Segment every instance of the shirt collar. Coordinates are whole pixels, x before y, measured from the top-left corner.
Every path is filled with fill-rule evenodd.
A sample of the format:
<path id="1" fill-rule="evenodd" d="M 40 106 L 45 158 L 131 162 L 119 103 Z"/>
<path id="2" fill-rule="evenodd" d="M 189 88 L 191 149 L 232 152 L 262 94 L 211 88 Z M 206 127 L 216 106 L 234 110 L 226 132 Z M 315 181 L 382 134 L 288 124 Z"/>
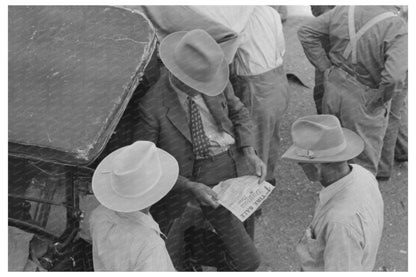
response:
<path id="1" fill-rule="evenodd" d="M 384 5 L 380 7 L 384 8 L 386 10 L 394 12 L 396 15 L 400 10 L 400 6 L 390 5 Z"/>
<path id="2" fill-rule="evenodd" d="M 154 220 L 150 214 L 146 214 L 140 211 L 136 211 L 136 212 L 125 213 L 115 212 L 115 213 L 120 219 L 125 220 L 139 224 L 143 226 L 145 226 L 153 230 L 158 234 L 162 234 L 163 235 L 160 230 L 159 226 Z"/>
<path id="3" fill-rule="evenodd" d="M 351 166 L 351 172 L 337 181 L 326 187 L 322 189 L 319 193 L 319 199 L 320 205 L 324 205 L 339 192 L 345 188 L 347 186 L 352 183 L 351 181 L 353 180 L 355 173 L 354 166 Z"/>

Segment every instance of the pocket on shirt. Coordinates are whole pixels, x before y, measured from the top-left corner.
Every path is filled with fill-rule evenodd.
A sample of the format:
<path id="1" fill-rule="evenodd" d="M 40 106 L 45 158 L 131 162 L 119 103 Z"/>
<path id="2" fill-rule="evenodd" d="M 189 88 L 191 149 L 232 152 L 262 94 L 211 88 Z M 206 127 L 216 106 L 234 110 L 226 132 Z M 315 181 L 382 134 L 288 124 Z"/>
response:
<path id="1" fill-rule="evenodd" d="M 315 238 L 313 230 L 311 227 L 308 227 L 305 232 L 303 237 L 300 239 L 298 244 L 296 248 L 296 251 L 300 258 L 302 266 L 309 263 L 315 264 L 323 259 L 323 252 L 325 247 L 323 242 Z"/>

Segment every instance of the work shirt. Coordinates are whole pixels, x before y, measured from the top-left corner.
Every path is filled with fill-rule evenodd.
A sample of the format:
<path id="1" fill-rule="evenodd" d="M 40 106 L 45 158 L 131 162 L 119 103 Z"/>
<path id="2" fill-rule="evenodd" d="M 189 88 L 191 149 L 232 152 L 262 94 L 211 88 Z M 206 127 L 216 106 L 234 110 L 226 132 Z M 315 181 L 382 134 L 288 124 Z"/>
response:
<path id="1" fill-rule="evenodd" d="M 139 211 L 130 213 L 119 213 L 100 205 L 92 212 L 90 219 L 90 230 L 92 238 L 93 252 L 93 262 L 95 271 L 175 271 L 172 263 L 166 248 L 164 240 L 160 237 L 161 233 L 158 225 L 151 216 L 143 213 Z"/>
<path id="2" fill-rule="evenodd" d="M 213 156 L 228 150 L 231 145 L 235 144 L 235 139 L 231 135 L 226 132 L 219 130 L 219 129 L 216 123 L 201 94 L 192 97 L 192 101 L 193 100 L 197 106 L 200 113 L 203 126 L 205 133 L 208 138 L 210 145 L 208 151 L 208 155 Z M 176 87 L 171 83 L 173 88 L 177 94 L 179 101 L 187 116 L 188 121 L 189 123 L 189 117 L 188 94 L 187 94 Z"/>
<path id="3" fill-rule="evenodd" d="M 351 60 L 351 55 L 347 58 L 342 57 L 349 41 L 348 12 L 348 6 L 336 6 L 335 8 L 316 18 L 312 19 L 299 29 L 298 36 L 301 42 L 306 55 L 310 62 L 322 72 L 333 65 L 340 67 L 352 75 L 356 74 L 356 79 L 363 84 L 372 88 L 379 88 L 380 86 L 391 87 L 400 87 L 405 76 L 406 71 L 408 67 L 407 44 L 408 37 L 407 24 L 401 17 L 397 16 L 390 17 L 379 22 L 368 30 L 364 34 L 357 42 L 357 63 L 354 69 Z M 390 11 L 397 12 L 394 6 L 355 6 L 355 26 L 356 32 L 370 20 L 380 14 Z M 322 39 L 329 39 L 330 43 L 329 53 L 326 53 L 321 44 Z"/>
<path id="4" fill-rule="evenodd" d="M 235 73 L 238 75 L 257 75 L 269 71 L 282 65 L 285 48 L 285 43 L 280 16 L 278 12 L 269 6 L 258 5 L 260 6 L 191 6 L 197 11 L 229 28 L 238 34 L 237 49 L 235 59 Z"/>
<path id="5" fill-rule="evenodd" d="M 283 64 L 283 58 L 285 51 L 285 43 L 280 16 L 276 10 L 268 6 L 254 6 L 254 9 L 250 16 L 246 26 L 240 36 L 240 44 L 237 50 L 235 60 L 235 73 L 241 76 L 256 75 L 264 73 L 280 66 Z"/>
<path id="6" fill-rule="evenodd" d="M 296 249 L 301 261 L 302 270 L 307 271 L 371 271 L 374 267 L 383 227 L 383 202 L 376 179 L 369 171 L 358 165 L 353 164 L 351 173 L 325 188 L 321 190 L 312 222 L 299 242 Z"/>

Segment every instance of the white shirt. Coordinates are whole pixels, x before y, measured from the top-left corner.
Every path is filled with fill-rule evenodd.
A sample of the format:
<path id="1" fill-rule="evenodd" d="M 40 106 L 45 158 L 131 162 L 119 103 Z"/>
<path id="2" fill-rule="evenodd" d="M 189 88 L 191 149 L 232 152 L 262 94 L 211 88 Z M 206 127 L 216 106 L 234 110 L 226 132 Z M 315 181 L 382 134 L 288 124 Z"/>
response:
<path id="1" fill-rule="evenodd" d="M 285 43 L 280 16 L 276 10 L 268 6 L 255 6 L 246 26 L 241 34 L 240 43 L 239 47 L 236 53 L 235 61 L 236 71 L 236 75 L 256 75 L 264 73 L 280 66 L 283 64 L 283 58 L 285 51 Z"/>
<path id="2" fill-rule="evenodd" d="M 235 58 L 236 75 L 257 75 L 269 71 L 282 65 L 285 51 L 285 43 L 280 16 L 277 11 L 268 6 L 192 6 L 192 8 L 229 28 L 238 34 L 238 47 Z"/>
<path id="3" fill-rule="evenodd" d="M 92 213 L 90 219 L 90 229 L 93 245 L 93 262 L 95 271 L 175 271 L 169 255 L 166 249 L 165 243 L 160 236 L 161 233 L 158 224 L 154 221 L 152 217 L 141 212 L 125 213 L 116 212 L 99 205 Z"/>
<path id="4" fill-rule="evenodd" d="M 376 179 L 369 171 L 358 165 L 354 164 L 350 173 L 336 182 L 321 190 L 314 217 L 305 234 L 299 242 L 296 249 L 301 261 L 301 266 L 304 271 L 371 271 L 374 267 L 383 227 L 383 201 Z"/>

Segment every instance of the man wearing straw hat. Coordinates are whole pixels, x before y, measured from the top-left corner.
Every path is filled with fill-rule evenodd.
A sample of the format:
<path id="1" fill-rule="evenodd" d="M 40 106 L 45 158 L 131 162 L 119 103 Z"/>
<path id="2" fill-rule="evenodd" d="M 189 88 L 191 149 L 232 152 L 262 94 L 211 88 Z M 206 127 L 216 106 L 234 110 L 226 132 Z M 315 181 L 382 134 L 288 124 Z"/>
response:
<path id="1" fill-rule="evenodd" d="M 100 204 L 92 213 L 90 219 L 90 228 L 93 245 L 93 262 L 95 271 L 175 271 L 167 250 L 158 225 L 149 213 L 150 206 L 161 199 L 170 191 L 177 179 L 179 170 L 177 162 L 169 153 L 156 147 L 151 141 L 138 141 L 133 144 L 119 149 L 111 153 L 99 164 L 94 173 L 92 181 L 92 188 L 95 196 Z"/>
<path id="2" fill-rule="evenodd" d="M 381 237 L 383 225 L 383 201 L 374 174 L 357 164 L 349 164 L 347 161 L 357 156 L 363 151 L 364 145 L 363 140 L 355 133 L 341 126 L 339 121 L 334 115 L 312 115 L 300 118 L 293 123 L 291 131 L 293 141 L 293 145 L 283 154 L 282 158 L 296 162 L 300 165 L 309 180 L 320 182 L 323 188 L 319 193 L 319 197 L 312 222 L 299 242 L 296 249 L 301 261 L 301 270 L 306 271 L 369 271 L 373 270 Z"/>
<path id="3" fill-rule="evenodd" d="M 228 64 L 220 47 L 208 33 L 202 30 L 197 29 L 187 32 L 183 31 L 173 33 L 164 38 L 160 46 L 160 57 L 167 70 L 163 70 L 160 79 L 140 101 L 136 135 L 137 139 L 153 141 L 161 148 L 173 155 L 179 162 L 179 176 L 174 188 L 169 194 L 152 208 L 152 214 L 161 226 L 163 231 L 167 231 L 175 218 L 179 218 L 184 210 L 186 203 L 192 200 L 199 202 L 203 213 L 225 245 L 228 267 L 218 270 L 232 270 L 247 271 L 254 270 L 260 265 L 259 254 L 241 222 L 229 211 L 216 202 L 217 195 L 211 188 L 224 180 L 252 173 L 259 176 L 259 182 L 263 181 L 266 175 L 266 166 L 255 153 L 251 121 L 248 111 L 234 94 L 229 79 Z"/>

